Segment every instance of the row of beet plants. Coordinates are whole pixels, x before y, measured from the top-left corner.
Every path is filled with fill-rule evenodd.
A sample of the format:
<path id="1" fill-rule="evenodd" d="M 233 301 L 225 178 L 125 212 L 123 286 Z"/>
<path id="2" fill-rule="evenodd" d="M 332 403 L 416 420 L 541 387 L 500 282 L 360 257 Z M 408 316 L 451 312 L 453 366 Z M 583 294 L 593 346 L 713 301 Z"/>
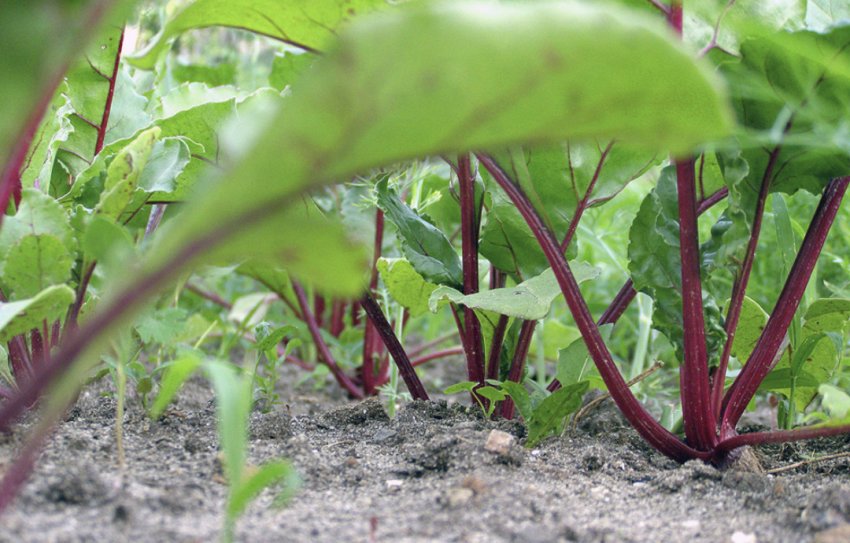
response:
<path id="1" fill-rule="evenodd" d="M 106 352 L 121 383 L 129 371 L 142 395 L 158 384 L 155 415 L 194 369 L 205 366 L 219 389 L 232 378 L 218 361 L 235 341 L 248 337 L 267 365 L 244 369 L 273 402 L 275 365 L 284 362 L 327 373 L 354 399 L 394 389 L 398 377 L 416 401 L 430 398 L 414 367 L 451 354 L 465 359 L 468 380 L 450 388 L 468 393 L 489 413 L 511 418 L 517 410 L 529 426 L 529 444 L 560 428 L 589 387 L 605 388 L 633 426 L 654 448 L 679 461 L 697 458 L 723 465 L 744 445 L 830 435 L 848 430 L 841 419 L 850 400 L 839 388 L 850 301 L 812 292 L 846 281 L 846 270 L 832 268 L 809 286 L 848 183 L 850 58 L 850 27 L 842 25 L 840 6 L 810 1 L 806 9 L 766 13 L 757 2 L 707 3 L 686 12 L 680 2 L 624 6 L 576 2 L 387 5 L 383 0 L 317 0 L 310 3 L 199 0 L 171 14 L 144 50 L 125 55 L 130 10 L 123 2 L 92 1 L 72 6 L 47 0 L 4 13 L 0 36 L 24 52 L 1 62 L 11 81 L 3 110 L 0 248 L 0 337 L 9 359 L 0 423 L 6 429 L 37 404 L 42 420 L 0 485 L 0 504 L 6 505 L 25 478 L 51 429 Z M 670 342 L 680 381 L 681 430 L 658 423 L 630 390 L 605 339 L 639 292 L 652 302 L 652 326 Z M 635 179 L 657 180 L 635 213 L 628 235 L 628 278 L 595 319 L 579 284 L 591 286 L 607 262 L 578 261 L 581 220 L 604 206 L 619 206 L 618 195 Z M 237 85 L 233 71 L 180 64 L 168 49 L 187 30 L 218 25 L 246 29 L 287 45 L 273 60 L 262 85 Z M 264 295 L 235 302 L 200 285 L 193 271 L 216 265 L 262 283 L 282 303 L 270 312 Z M 542 320 L 568 321 L 580 337 L 562 349 L 553 375 L 541 363 L 530 380 L 527 360 Z M 781 431 L 738 434 L 735 428 L 759 389 L 779 396 Z M 434 341 L 409 351 L 402 340 L 411 322 L 430 311 L 445 316 L 455 329 L 429 332 Z M 141 344 L 161 343 L 169 361 L 154 372 L 120 346 L 130 327 Z M 202 299 L 227 307 L 238 325 L 230 329 L 186 312 Z M 826 424 L 793 430 L 813 401 L 833 416 Z M 805 190 L 820 199 L 810 218 L 784 197 Z M 175 344 L 201 346 L 212 332 L 223 336 L 216 356 Z M 758 243 L 767 215 L 777 230 L 774 247 Z M 775 264 L 771 274 L 753 272 L 762 260 Z M 699 226 L 698 217 L 707 210 L 715 224 Z M 565 300 L 570 318 L 552 314 Z M 750 286 L 751 275 L 771 284 Z M 285 326 L 265 324 L 277 314 Z M 275 464 L 269 478 L 286 474 Z"/>

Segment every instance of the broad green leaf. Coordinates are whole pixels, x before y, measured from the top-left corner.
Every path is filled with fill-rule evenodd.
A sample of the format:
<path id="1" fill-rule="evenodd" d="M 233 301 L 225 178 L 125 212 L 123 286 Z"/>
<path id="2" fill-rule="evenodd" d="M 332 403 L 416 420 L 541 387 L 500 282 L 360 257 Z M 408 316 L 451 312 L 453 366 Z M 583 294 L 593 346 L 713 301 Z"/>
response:
<path id="1" fill-rule="evenodd" d="M 131 254 L 135 245 L 131 235 L 126 228 L 103 216 L 92 216 L 81 241 L 81 248 L 83 253 L 88 261 L 106 261 L 114 255 L 124 255 Z"/>
<path id="2" fill-rule="evenodd" d="M 405 256 L 415 270 L 427 281 L 443 285 L 459 286 L 463 284 L 463 272 L 459 256 L 445 235 L 432 224 L 421 217 L 403 202 L 395 192 L 389 188 L 386 177 L 376 185 L 377 204 L 396 227 L 402 240 L 402 249 Z"/>
<path id="3" fill-rule="evenodd" d="M 654 299 L 653 327 L 665 334 L 677 349 L 677 355 L 682 359 L 684 335 L 682 315 L 681 269 L 676 178 L 675 169 L 671 166 L 663 170 L 655 188 L 644 200 L 630 230 L 629 259 L 629 270 L 636 289 L 649 295 Z M 725 338 L 722 316 L 715 300 L 704 290 L 703 297 L 708 351 L 713 361 L 719 357 Z"/>
<path id="4" fill-rule="evenodd" d="M 547 316 L 555 299 L 562 295 L 561 290 L 551 268 L 515 287 L 481 291 L 475 294 L 465 295 L 454 288 L 442 286 L 432 292 L 429 302 L 430 309 L 434 312 L 446 301 L 477 309 L 485 310 L 526 320 L 540 320 Z M 572 261 L 571 268 L 577 282 L 581 283 L 596 278 L 599 273 L 598 269 L 584 262 Z"/>
<path id="5" fill-rule="evenodd" d="M 586 198 L 588 203 L 598 204 L 609 200 L 631 181 L 646 171 L 653 163 L 652 153 L 634 150 L 622 145 L 614 145 L 609 149 L 606 141 L 585 144 L 569 142 L 556 145 L 527 148 L 513 148 L 508 152 L 496 154 L 497 161 L 520 185 L 546 223 L 559 239 L 563 239 L 580 202 Z M 480 251 L 493 265 L 517 278 L 527 278 L 539 274 L 548 267 L 548 262 L 529 228 L 515 207 L 497 188 L 491 196 L 492 202 L 481 234 Z M 567 257 L 574 257 L 575 247 L 573 243 Z"/>
<path id="6" fill-rule="evenodd" d="M 720 86 L 713 76 L 671 37 L 662 23 L 613 8 L 567 3 L 486 5 L 487 17 L 481 17 L 484 4 L 458 4 L 392 10 L 349 26 L 331 52 L 324 56 L 294 85 L 279 117 L 256 147 L 227 178 L 199 196 L 148 261 L 153 265 L 176 253 L 209 230 L 209 217 L 214 215 L 221 230 L 215 233 L 215 243 L 236 247 L 246 230 L 265 227 L 274 214 L 310 186 L 342 179 L 375 166 L 414 157 L 489 147 L 502 147 L 525 140 L 548 141 L 576 137 L 616 137 L 626 143 L 653 142 L 652 147 L 684 152 L 698 143 L 727 133 L 729 121 Z M 498 115 L 483 115 L 479 112 L 498 105 Z M 492 62 L 494 51 L 498 51 L 499 64 Z M 241 251 L 258 244 L 242 243 Z M 648 107 L 663 102 L 664 108 Z"/>
<path id="7" fill-rule="evenodd" d="M 137 184 L 138 189 L 148 194 L 159 193 L 171 195 L 176 191 L 178 177 L 186 167 L 190 160 L 190 150 L 185 140 L 178 138 L 164 138 L 155 142 Z"/>
<path id="8" fill-rule="evenodd" d="M 68 217 L 60 205 L 52 198 L 35 189 L 23 189 L 21 204 L 16 215 L 5 218 L 0 235 L 0 275 L 7 260 L 6 253 L 11 247 L 25 237 L 32 235 L 50 235 L 59 239 L 62 244 L 70 250 L 74 250 L 77 246 L 73 231 L 68 222 Z"/>
<path id="9" fill-rule="evenodd" d="M 5 255 L 6 261 L 3 271 L 3 283 L 16 298 L 29 298 L 48 287 L 54 285 L 63 284 L 69 279 L 74 262 L 72 255 L 60 239 L 55 236 L 47 234 L 26 236 L 8 250 Z"/>
<path id="10" fill-rule="evenodd" d="M 559 433 L 563 428 L 566 418 L 581 406 L 582 398 L 588 387 L 588 382 L 579 382 L 559 389 L 543 400 L 534 410 L 531 418 L 527 421 L 528 429 L 527 447 L 531 448 L 535 446 L 545 437 L 551 433 Z"/>
<path id="11" fill-rule="evenodd" d="M 7 290 L 7 295 L 19 298 L 29 298 L 51 285 L 63 283 L 69 278 L 76 251 L 76 240 L 65 213 L 57 202 L 37 189 L 25 189 L 22 193 L 21 205 L 16 215 L 7 217 L 0 232 L 0 281 Z"/>
<path id="12" fill-rule="evenodd" d="M 425 280 L 412 266 L 406 259 L 394 259 L 380 258 L 377 263 L 377 268 L 385 285 L 393 299 L 409 310 L 412 317 L 426 313 L 429 309 L 428 301 L 431 295 L 438 286 Z"/>
<path id="13" fill-rule="evenodd" d="M 143 343 L 149 344 L 154 343 L 159 343 L 165 345 L 172 343 L 176 338 L 182 334 L 187 315 L 186 310 L 178 307 L 168 307 L 153 310 L 139 319 L 136 326 L 136 330 L 140 337 Z"/>
<path id="14" fill-rule="evenodd" d="M 90 166 L 79 175 L 70 191 L 63 197 L 62 201 L 76 200 L 83 203 L 88 207 L 94 207 L 102 189 L 102 179 L 112 159 L 146 131 L 155 128 L 160 129 L 160 140 L 155 144 L 150 156 L 151 168 L 144 171 L 138 187 L 147 192 L 153 192 L 151 198 L 158 201 L 178 201 L 187 198 L 199 177 L 210 172 L 211 165 L 218 165 L 221 159 L 220 128 L 223 122 L 256 100 L 270 99 L 275 94 L 267 89 L 257 91 L 243 99 L 233 97 L 232 92 L 220 97 L 206 96 L 208 100 L 197 106 L 181 110 L 168 117 L 156 119 L 150 127 L 107 145 Z"/>
<path id="15" fill-rule="evenodd" d="M 759 390 L 763 391 L 780 392 L 784 391 L 785 397 L 790 397 L 790 384 L 792 380 L 796 380 L 797 389 L 814 388 L 816 389 L 821 383 L 817 377 L 805 371 L 800 371 L 794 375 L 789 367 L 782 368 L 773 370 L 763 381 L 760 385 Z M 799 408 L 802 402 L 798 402 L 797 407 Z"/>
<path id="16" fill-rule="evenodd" d="M 162 30 L 144 50 L 129 60 L 136 66 L 145 69 L 152 69 L 160 55 L 165 51 L 174 37 L 189 30 L 214 26 L 227 26 L 243 29 L 274 38 L 298 47 L 310 50 L 323 50 L 332 42 L 336 35 L 335 29 L 350 18 L 387 5 L 386 0 L 319 0 L 284 2 L 273 0 L 196 0 L 173 15 L 165 24 Z"/>
<path id="17" fill-rule="evenodd" d="M 807 31 L 770 33 L 741 43 L 741 61 L 725 65 L 724 72 L 737 94 L 734 100 L 740 121 L 747 129 L 744 157 L 750 165 L 753 184 L 760 184 L 772 150 L 781 143 L 770 190 L 792 193 L 801 188 L 817 195 L 830 179 L 846 174 L 846 165 L 850 150 L 850 134 L 846 120 L 850 112 L 850 102 L 847 98 L 850 87 L 850 60 L 845 50 L 850 44 L 850 27 L 838 27 L 824 34 Z"/>
<path id="18" fill-rule="evenodd" d="M 61 146 L 57 158 L 69 175 L 74 177 L 91 163 L 96 153 L 100 131 L 106 131 L 107 127 L 101 128 L 110 90 L 110 78 L 117 77 L 115 60 L 118 53 L 122 34 L 122 25 L 104 28 L 68 70 L 61 91 L 67 98 L 74 113 L 67 117 L 73 129 Z"/>
<path id="19" fill-rule="evenodd" d="M 169 363 L 160 381 L 158 394 L 148 413 L 153 420 L 159 419 L 185 382 L 200 366 L 202 361 L 198 354 L 192 351 L 188 351 L 175 360 Z"/>
<path id="20" fill-rule="evenodd" d="M 110 111 L 108 127 L 104 136 L 104 144 L 108 145 L 122 139 L 128 138 L 137 132 L 144 129 L 150 125 L 153 119 L 148 98 L 142 94 L 146 89 L 137 89 L 137 84 L 126 64 L 122 63 L 118 72 Z"/>
<path id="21" fill-rule="evenodd" d="M 741 309 L 738 326 L 736 330 L 731 350 L 731 355 L 738 359 L 742 364 L 747 362 L 768 320 L 769 316 L 759 304 L 745 295 Z"/>
<path id="22" fill-rule="evenodd" d="M 0 303 L 0 343 L 4 344 L 16 335 L 22 334 L 41 326 L 44 321 L 52 322 L 64 316 L 75 297 L 73 290 L 65 285 L 55 285 L 47 288 L 31 298 L 5 303 Z"/>

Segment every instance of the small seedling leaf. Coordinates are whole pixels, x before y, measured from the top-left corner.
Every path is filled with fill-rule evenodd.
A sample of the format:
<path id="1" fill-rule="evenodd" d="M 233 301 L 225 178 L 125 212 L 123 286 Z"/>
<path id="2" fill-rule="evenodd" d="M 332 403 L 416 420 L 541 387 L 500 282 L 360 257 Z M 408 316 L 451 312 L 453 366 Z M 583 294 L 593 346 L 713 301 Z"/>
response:
<path id="1" fill-rule="evenodd" d="M 159 418 L 173 399 L 176 394 L 185 382 L 200 366 L 202 362 L 200 357 L 197 353 L 189 351 L 171 362 L 163 374 L 159 386 L 159 392 L 153 404 L 150 409 L 150 417 L 155 420 Z"/>
<path id="2" fill-rule="evenodd" d="M 545 437 L 552 433 L 557 433 L 562 430 L 567 417 L 578 409 L 581 405 L 583 394 L 588 390 L 588 382 L 582 381 L 559 389 L 543 400 L 533 412 L 531 418 L 527 420 L 528 428 L 528 438 L 525 446 L 530 448 L 535 446 Z"/>

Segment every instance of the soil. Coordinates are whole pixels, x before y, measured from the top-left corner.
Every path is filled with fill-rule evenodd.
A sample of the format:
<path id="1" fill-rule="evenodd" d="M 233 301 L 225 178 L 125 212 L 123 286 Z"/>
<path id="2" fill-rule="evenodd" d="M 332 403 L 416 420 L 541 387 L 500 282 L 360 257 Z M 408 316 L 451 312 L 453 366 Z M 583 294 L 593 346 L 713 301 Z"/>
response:
<path id="1" fill-rule="evenodd" d="M 484 420 L 479 410 L 444 401 L 408 403 L 390 421 L 378 399 L 354 404 L 337 397 L 294 390 L 287 398 L 291 405 L 252 415 L 250 457 L 254 464 L 283 456 L 295 463 L 303 482 L 298 494 L 283 508 L 272 508 L 273 495 L 265 491 L 238 521 L 237 540 L 247 542 L 530 542 L 827 542 L 850 541 L 850 460 L 843 458 L 773 474 L 734 470 L 720 471 L 696 461 L 681 466 L 650 450 L 607 401 L 582 420 L 577 431 L 548 439 L 531 451 L 522 447 L 524 428 L 517 422 Z M 94 388 L 84 391 L 40 459 L 37 470 L 11 509 L 0 518 L 0 542 L 210 542 L 219 538 L 226 488 L 218 455 L 214 406 L 209 388 L 199 380 L 190 384 L 160 421 L 150 421 L 132 400 L 124 421 L 126 466 L 117 466 L 114 432 L 115 400 Z M 842 438 L 800 445 L 776 446 L 756 452 L 767 469 L 820 455 L 850 450 L 850 439 Z M 0 462 L 7 465 L 24 436 L 25 430 L 0 438 Z"/>

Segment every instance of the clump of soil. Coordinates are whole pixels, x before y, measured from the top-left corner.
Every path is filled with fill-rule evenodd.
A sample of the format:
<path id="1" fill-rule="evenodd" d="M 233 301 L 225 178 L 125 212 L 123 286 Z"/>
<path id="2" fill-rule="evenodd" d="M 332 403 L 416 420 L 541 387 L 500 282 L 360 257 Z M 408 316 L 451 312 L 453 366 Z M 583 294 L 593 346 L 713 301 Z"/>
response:
<path id="1" fill-rule="evenodd" d="M 284 407 L 251 416 L 250 460 L 257 463 L 284 456 L 295 464 L 303 481 L 300 492 L 282 509 L 271 508 L 272 494 L 264 493 L 239 521 L 238 540 L 249 542 L 533 542 L 765 542 L 848 541 L 850 514 L 850 462 L 846 459 L 807 465 L 775 475 L 733 470 L 721 471 L 696 461 L 680 466 L 649 449 L 607 402 L 583 419 L 575 433 L 549 439 L 531 451 L 521 446 L 525 428 L 517 422 L 484 420 L 479 410 L 444 402 L 406 404 L 391 421 L 377 399 L 354 404 L 335 399 L 299 397 L 291 412 Z M 10 511 L 0 518 L 0 542 L 88 541 L 209 542 L 218 538 L 226 490 L 218 454 L 214 407 L 208 387 L 194 382 L 160 421 L 150 421 L 132 402 L 124 421 L 127 462 L 123 468 L 117 466 L 114 433 L 115 400 L 92 391 L 85 392 L 39 461 L 38 469 Z M 806 445 L 775 446 L 758 452 L 767 469 L 816 455 L 848 449 L 850 442 L 844 438 Z M 22 440 L 23 432 L 0 440 L 0 461 L 7 465 Z"/>

